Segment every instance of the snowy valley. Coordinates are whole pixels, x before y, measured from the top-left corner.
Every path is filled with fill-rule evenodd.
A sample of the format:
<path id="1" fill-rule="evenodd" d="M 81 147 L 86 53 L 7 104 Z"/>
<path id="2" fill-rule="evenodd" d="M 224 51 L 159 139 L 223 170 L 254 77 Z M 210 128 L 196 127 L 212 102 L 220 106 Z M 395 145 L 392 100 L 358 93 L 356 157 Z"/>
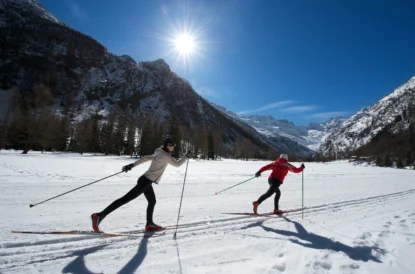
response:
<path id="1" fill-rule="evenodd" d="M 11 230 L 49 231 L 90 230 L 90 214 L 103 208 L 133 187 L 138 177 L 149 167 L 147 163 L 131 171 L 29 209 L 29 203 L 34 203 L 119 171 L 122 166 L 131 162 L 130 158 L 67 154 L 37 154 L 23 155 L 2 150 L 0 154 L 0 204 L 2 220 L 0 227 L 0 273 L 7 273 L 371 273 L 413 273 L 412 255 L 415 251 L 415 221 L 413 171 L 355 165 L 343 161 L 327 163 L 305 163 L 304 185 L 305 203 L 304 220 L 300 212 L 279 216 L 259 217 L 226 214 L 251 212 L 253 201 L 267 189 L 267 172 L 258 178 L 215 196 L 215 192 L 252 177 L 257 170 L 268 162 L 251 162 L 230 160 L 218 161 L 190 161 L 188 170 L 180 219 L 180 224 L 190 226 L 178 230 L 177 240 L 173 240 L 173 231 L 167 231 L 164 235 L 145 238 L 135 237 L 117 237 L 11 234 Z M 176 221 L 185 169 L 167 168 L 159 185 L 154 186 L 157 198 L 154 221 L 163 225 L 174 225 Z M 107 232 L 131 232 L 140 230 L 144 227 L 146 200 L 141 196 L 108 217 L 100 226 Z M 282 187 L 281 208 L 288 209 L 301 207 L 302 178 L 300 174 L 289 174 Z M 258 208 L 262 214 L 273 210 L 273 199 L 268 199 Z"/>

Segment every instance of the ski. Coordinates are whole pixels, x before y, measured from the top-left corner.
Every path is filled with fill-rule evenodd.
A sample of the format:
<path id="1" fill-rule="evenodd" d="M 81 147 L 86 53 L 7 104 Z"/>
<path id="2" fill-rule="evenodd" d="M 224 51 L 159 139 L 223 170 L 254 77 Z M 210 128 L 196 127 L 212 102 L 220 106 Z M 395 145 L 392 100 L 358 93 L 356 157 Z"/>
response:
<path id="1" fill-rule="evenodd" d="M 157 231 L 148 231 L 141 233 L 141 231 L 139 232 L 128 233 L 106 232 L 82 231 L 11 231 L 11 233 L 20 234 L 27 234 L 48 235 L 86 235 L 104 237 L 118 237 L 122 236 L 127 237 L 149 237 L 153 235 L 159 236 L 163 235 L 166 232 L 164 229 Z M 164 232 L 162 233 L 156 233 L 158 232 Z"/>
<path id="2" fill-rule="evenodd" d="M 142 230 L 128 232 L 124 233 L 120 232 L 121 233 L 115 232 L 107 232 L 101 231 L 103 232 L 85 231 L 78 230 L 68 231 L 11 231 L 11 233 L 20 234 L 27 234 L 50 235 L 89 235 L 105 237 L 129 236 L 136 237 L 141 237 L 145 236 L 154 235 L 160 236 L 165 234 L 168 230 L 172 230 L 176 229 L 176 226 L 167 226 L 160 230 L 154 231 L 148 231 L 144 229 Z M 178 229 L 183 228 L 191 227 L 193 225 L 183 225 L 177 227 Z"/>
<path id="3" fill-rule="evenodd" d="M 239 215 L 253 216 L 264 217 L 271 217 L 275 215 L 277 216 L 289 213 L 301 211 L 307 208 L 305 207 L 301 208 L 300 208 L 285 210 L 281 210 L 283 211 L 279 214 L 274 214 L 273 212 L 263 213 L 262 214 L 260 213 L 254 214 L 256 213 L 224 213 L 222 214 Z"/>

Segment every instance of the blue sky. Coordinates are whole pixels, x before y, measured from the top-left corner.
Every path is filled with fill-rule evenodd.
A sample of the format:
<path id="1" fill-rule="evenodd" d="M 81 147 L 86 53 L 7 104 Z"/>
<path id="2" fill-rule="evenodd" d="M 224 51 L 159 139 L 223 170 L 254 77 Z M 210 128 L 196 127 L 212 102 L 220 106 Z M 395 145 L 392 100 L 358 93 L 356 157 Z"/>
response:
<path id="1" fill-rule="evenodd" d="M 149 0 L 87 0 L 39 0 L 46 8 L 67 25 L 96 39 L 111 52 L 120 55 L 129 55 L 137 61 L 148 61 L 163 58 L 177 74 L 188 80 L 196 91 L 209 100 L 221 105 L 234 112 L 246 115 L 271 115 L 278 119 L 287 119 L 299 125 L 326 120 L 330 117 L 340 115 L 350 116 L 363 107 L 373 104 L 415 75 L 415 22 L 414 17 L 415 1 L 409 0 L 255 0 L 207 0 L 203 1 Z M 193 31 L 197 45 L 197 52 L 189 56 L 187 62 L 178 61 L 178 53 L 172 52 L 173 44 L 165 39 L 175 37 L 184 27 Z"/>

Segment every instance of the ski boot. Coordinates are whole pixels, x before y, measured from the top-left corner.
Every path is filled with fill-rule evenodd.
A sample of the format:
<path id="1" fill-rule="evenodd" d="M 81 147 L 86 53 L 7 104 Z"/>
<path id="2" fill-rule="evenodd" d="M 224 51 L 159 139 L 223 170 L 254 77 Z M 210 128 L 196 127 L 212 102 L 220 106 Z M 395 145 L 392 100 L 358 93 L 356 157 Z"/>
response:
<path id="1" fill-rule="evenodd" d="M 258 201 L 254 201 L 253 204 L 253 210 L 254 214 L 258 214 L 257 211 L 257 209 L 259 205 Z"/>
<path id="2" fill-rule="evenodd" d="M 273 214 L 278 214 L 279 215 L 283 214 L 283 211 L 281 210 L 278 209 L 280 208 L 275 208 L 273 212 Z"/>
<path id="3" fill-rule="evenodd" d="M 95 213 L 91 215 L 92 225 L 93 231 L 96 232 L 102 232 L 99 228 L 100 218 L 98 213 Z"/>
<path id="4" fill-rule="evenodd" d="M 157 231 L 165 229 L 161 226 L 157 225 L 153 223 L 154 224 L 148 224 L 145 226 L 145 230 L 148 231 Z"/>

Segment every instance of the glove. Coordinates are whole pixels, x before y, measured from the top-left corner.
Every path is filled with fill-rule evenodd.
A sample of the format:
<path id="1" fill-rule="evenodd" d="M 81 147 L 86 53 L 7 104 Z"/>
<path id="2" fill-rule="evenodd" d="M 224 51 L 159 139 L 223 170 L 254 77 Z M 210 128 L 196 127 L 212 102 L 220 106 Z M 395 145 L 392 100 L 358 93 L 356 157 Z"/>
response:
<path id="1" fill-rule="evenodd" d="M 261 175 L 261 173 L 259 171 L 255 173 L 255 177 L 260 177 Z"/>
<path id="2" fill-rule="evenodd" d="M 134 164 L 128 164 L 130 165 L 126 165 L 122 167 L 122 171 L 125 172 L 127 172 L 131 170 L 134 166 Z"/>
<path id="3" fill-rule="evenodd" d="M 185 157 L 187 158 L 191 158 L 192 156 L 192 154 L 190 150 L 186 152 Z"/>
<path id="4" fill-rule="evenodd" d="M 305 166 L 302 162 L 301 166 L 304 170 L 305 168 Z"/>

